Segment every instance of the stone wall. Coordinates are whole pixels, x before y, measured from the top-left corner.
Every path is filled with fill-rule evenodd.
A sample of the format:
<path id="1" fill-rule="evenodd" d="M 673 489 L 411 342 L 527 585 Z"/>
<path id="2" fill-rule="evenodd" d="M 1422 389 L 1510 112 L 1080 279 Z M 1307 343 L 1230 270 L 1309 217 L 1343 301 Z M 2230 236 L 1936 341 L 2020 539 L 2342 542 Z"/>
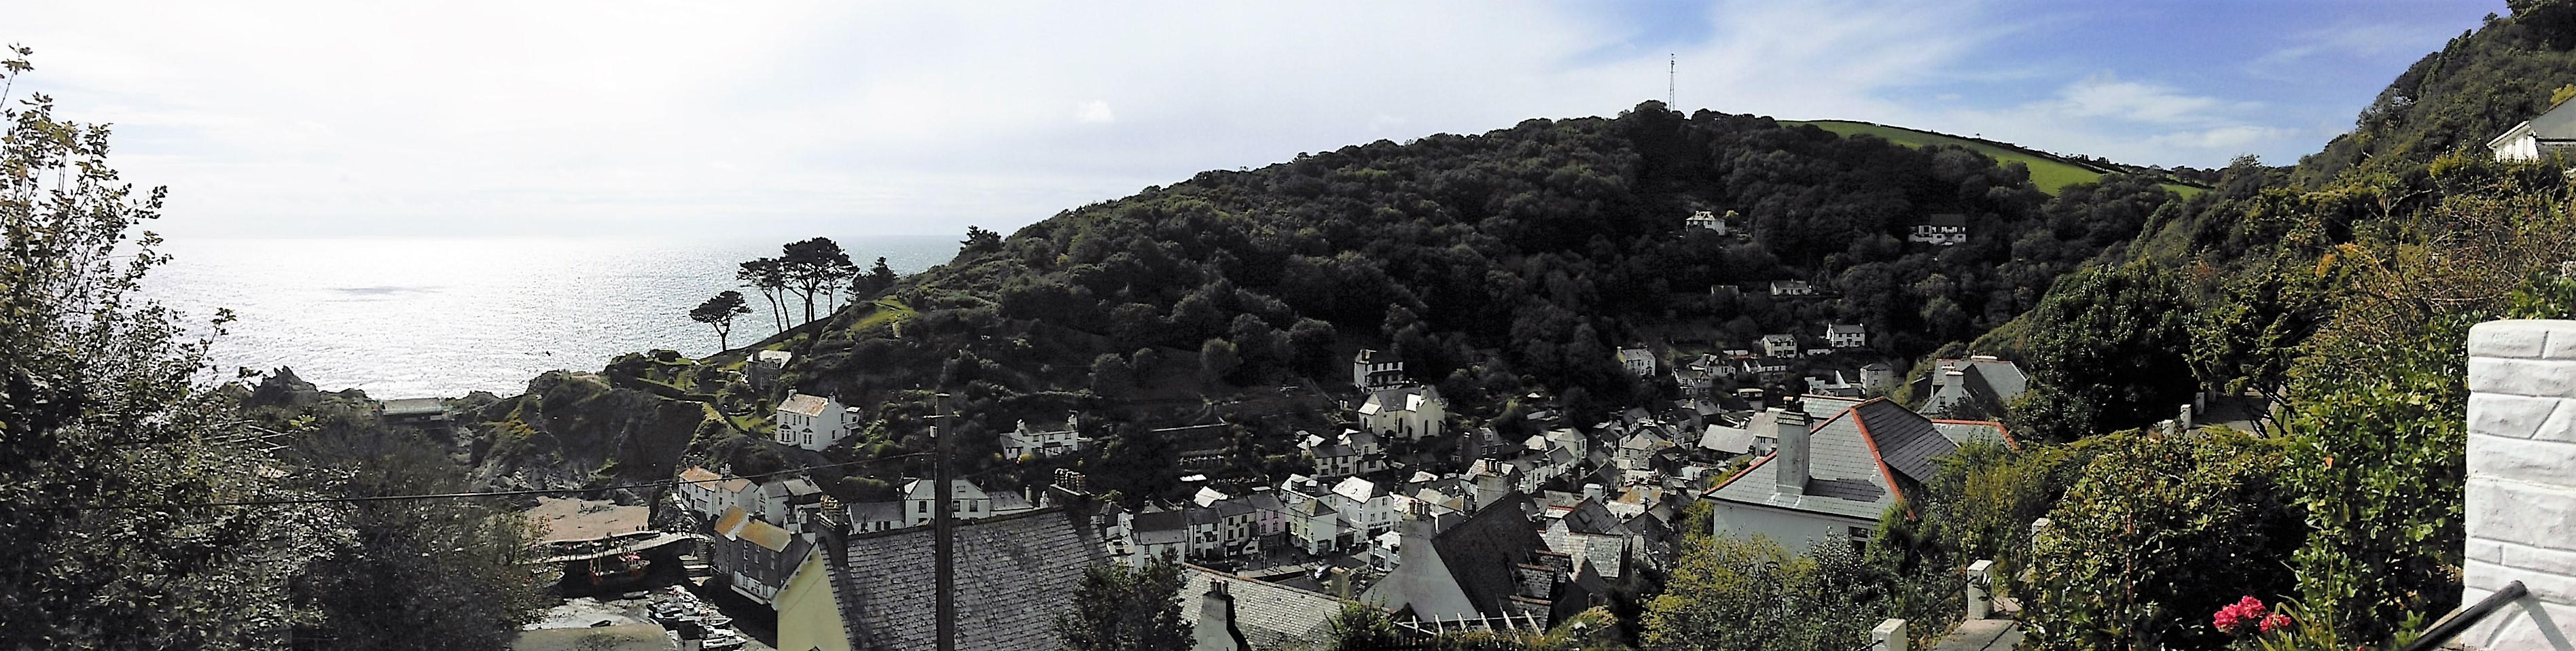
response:
<path id="1" fill-rule="evenodd" d="M 2473 393 L 2468 405 L 2466 529 L 2463 605 L 2473 604 L 2513 581 L 2521 581 L 2531 594 L 2499 610 L 2456 639 L 2471 648 L 2576 650 L 2576 557 L 2576 320 L 2518 320 L 2482 323 L 2472 329 L 2469 343 L 2468 384 Z"/>

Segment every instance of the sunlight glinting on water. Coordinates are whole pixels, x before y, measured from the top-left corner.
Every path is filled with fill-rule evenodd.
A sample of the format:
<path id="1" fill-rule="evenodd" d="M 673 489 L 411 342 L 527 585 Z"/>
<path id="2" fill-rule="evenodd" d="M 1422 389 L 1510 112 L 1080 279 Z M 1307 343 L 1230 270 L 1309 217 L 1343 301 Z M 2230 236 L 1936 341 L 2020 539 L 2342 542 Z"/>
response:
<path id="1" fill-rule="evenodd" d="M 239 318 L 215 344 L 214 357 L 227 378 L 235 366 L 264 370 L 286 365 L 324 390 L 360 388 L 377 398 L 460 395 L 476 389 L 506 395 L 522 391 L 530 378 L 553 369 L 596 371 L 617 354 L 665 347 L 693 356 L 715 352 L 718 340 L 712 328 L 688 320 L 687 310 L 719 291 L 743 288 L 755 312 L 741 317 L 732 336 L 734 346 L 754 341 L 775 331 L 764 301 L 733 278 L 738 262 L 778 253 L 778 243 L 581 239 L 451 239 L 209 239 L 172 241 L 163 249 L 177 258 L 147 279 L 147 294 L 200 320 L 229 307 Z M 897 272 L 913 273 L 949 259 L 958 244 L 944 237 L 865 237 L 838 240 L 863 267 L 882 255 Z"/>

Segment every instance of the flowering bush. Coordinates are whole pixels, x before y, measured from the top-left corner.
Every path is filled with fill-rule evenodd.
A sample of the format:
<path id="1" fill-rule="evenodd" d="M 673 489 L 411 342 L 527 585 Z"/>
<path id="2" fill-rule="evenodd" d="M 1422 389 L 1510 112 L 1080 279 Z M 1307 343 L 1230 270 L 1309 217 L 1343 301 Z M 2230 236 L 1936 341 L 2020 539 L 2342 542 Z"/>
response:
<path id="1" fill-rule="evenodd" d="M 2274 617 L 2280 617 L 2286 624 L 2286 617 L 2270 613 L 2262 602 L 2251 596 L 2245 596 L 2236 603 L 2223 607 L 2213 615 L 2213 625 L 2221 632 L 2230 635 L 2239 635 L 2246 624 L 2259 622 L 2260 632 L 2269 633 L 2275 626 Z"/>

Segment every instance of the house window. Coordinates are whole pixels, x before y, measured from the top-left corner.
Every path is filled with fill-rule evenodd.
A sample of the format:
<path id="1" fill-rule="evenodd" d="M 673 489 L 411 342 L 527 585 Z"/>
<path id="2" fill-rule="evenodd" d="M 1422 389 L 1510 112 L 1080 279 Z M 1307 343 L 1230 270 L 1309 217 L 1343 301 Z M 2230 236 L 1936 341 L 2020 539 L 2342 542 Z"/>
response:
<path id="1" fill-rule="evenodd" d="M 1871 536 L 1871 530 L 1859 527 L 1846 527 L 1852 552 L 1856 555 L 1865 555 L 1866 546 Z"/>

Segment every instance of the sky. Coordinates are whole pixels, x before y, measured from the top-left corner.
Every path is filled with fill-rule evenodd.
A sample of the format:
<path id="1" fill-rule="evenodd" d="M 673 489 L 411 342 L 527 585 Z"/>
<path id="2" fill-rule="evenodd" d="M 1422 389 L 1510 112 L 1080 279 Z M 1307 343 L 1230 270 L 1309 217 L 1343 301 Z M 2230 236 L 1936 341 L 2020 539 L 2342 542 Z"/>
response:
<path id="1" fill-rule="evenodd" d="M 1973 0 L 1961 2 L 1360 2 L 846 3 L 842 2 L 42 3 L 0 0 L 0 40 L 34 47 L 36 69 L 17 82 L 10 101 L 46 92 L 64 117 L 115 125 L 113 162 L 129 181 L 171 187 L 167 216 L 153 228 L 172 237 L 577 236 L 779 238 L 962 234 L 970 224 L 1007 232 L 1067 209 L 1185 180 L 1200 170 L 1253 168 L 1351 144 L 1507 128 L 1525 119 L 1611 116 L 1669 92 L 1677 107 L 1798 119 L 1852 119 L 1960 134 L 2143 165 L 2217 167 L 2242 154 L 2289 165 L 2343 131 L 2392 77 L 2503 7 L 2502 2 Z"/>

